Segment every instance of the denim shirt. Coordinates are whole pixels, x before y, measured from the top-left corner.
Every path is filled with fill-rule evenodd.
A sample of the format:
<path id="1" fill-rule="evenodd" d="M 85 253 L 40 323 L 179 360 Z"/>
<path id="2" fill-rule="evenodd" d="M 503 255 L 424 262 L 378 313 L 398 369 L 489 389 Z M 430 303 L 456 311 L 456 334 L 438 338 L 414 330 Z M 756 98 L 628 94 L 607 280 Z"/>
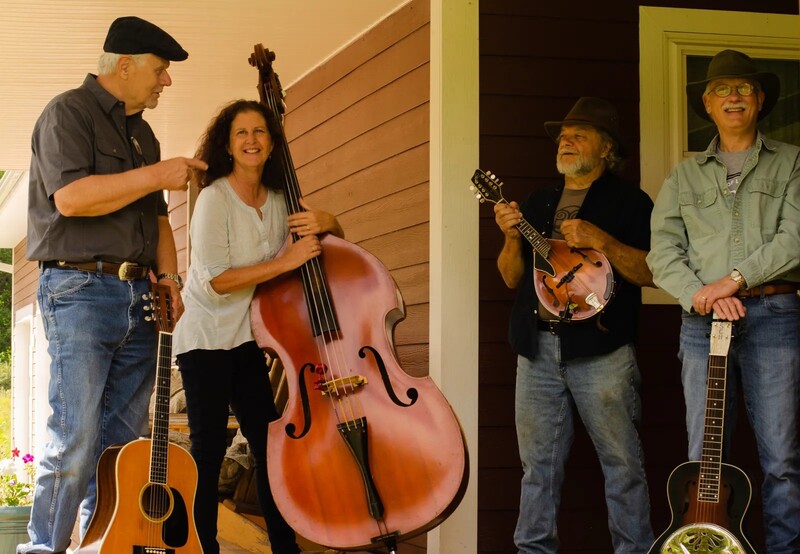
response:
<path id="1" fill-rule="evenodd" d="M 679 164 L 665 181 L 657 198 L 651 220 L 651 248 L 647 261 L 653 273 L 655 284 L 676 298 L 686 311 L 692 311 L 691 297 L 703 286 L 722 278 L 735 268 L 739 270 L 750 287 L 776 280 L 800 282 L 800 148 L 769 139 L 759 132 L 755 144 L 742 169 L 740 185 L 736 194 L 729 192 L 726 182 L 726 168 L 716 155 L 719 136 L 713 139 L 707 150 Z"/>

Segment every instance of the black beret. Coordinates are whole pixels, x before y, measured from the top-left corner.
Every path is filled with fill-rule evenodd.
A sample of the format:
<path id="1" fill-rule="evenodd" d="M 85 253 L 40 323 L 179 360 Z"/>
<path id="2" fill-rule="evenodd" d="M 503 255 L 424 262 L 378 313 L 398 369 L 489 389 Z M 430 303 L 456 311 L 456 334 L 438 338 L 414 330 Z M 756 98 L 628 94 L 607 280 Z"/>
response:
<path id="1" fill-rule="evenodd" d="M 170 61 L 182 61 L 188 58 L 188 54 L 172 36 L 154 24 L 134 16 L 119 17 L 111 24 L 103 48 L 105 52 L 124 54 L 138 54 L 151 53 Z"/>

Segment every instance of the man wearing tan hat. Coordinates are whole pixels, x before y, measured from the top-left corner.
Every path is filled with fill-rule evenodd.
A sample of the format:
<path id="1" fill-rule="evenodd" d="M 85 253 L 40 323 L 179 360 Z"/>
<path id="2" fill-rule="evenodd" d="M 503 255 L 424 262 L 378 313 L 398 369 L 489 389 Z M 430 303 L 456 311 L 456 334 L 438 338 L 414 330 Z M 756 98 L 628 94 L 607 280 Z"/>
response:
<path id="1" fill-rule="evenodd" d="M 767 553 L 800 552 L 800 454 L 797 419 L 800 397 L 800 252 L 800 148 L 769 139 L 758 130 L 757 122 L 766 116 L 778 101 L 780 84 L 776 75 L 759 71 L 752 59 L 740 52 L 726 49 L 713 57 L 704 80 L 687 85 L 688 102 L 697 113 L 715 123 L 718 133 L 705 151 L 679 164 L 664 182 L 652 215 L 652 246 L 648 259 L 656 284 L 678 299 L 683 309 L 680 345 L 690 460 L 699 460 L 703 444 L 710 320 L 713 314 L 736 323 L 728 363 L 728 393 L 723 458 L 729 453 L 738 388 L 743 390 L 747 416 L 755 434 L 763 476 L 763 508 Z"/>
<path id="2" fill-rule="evenodd" d="M 573 438 L 573 419 L 577 411 L 595 447 L 603 470 L 609 526 L 614 552 L 646 552 L 653 541 L 648 490 L 637 427 L 641 416 L 639 389 L 640 377 L 633 346 L 641 297 L 640 287 L 653 285 L 645 260 L 650 238 L 649 219 L 653 203 L 644 192 L 614 174 L 626 152 L 615 107 L 600 98 L 581 98 L 562 121 L 545 123 L 546 132 L 558 143 L 556 165 L 564 180 L 534 191 L 520 207 L 516 202 L 495 205 L 496 222 L 504 234 L 504 243 L 497 265 L 507 286 L 518 291 L 510 319 L 510 342 L 518 357 L 515 407 L 518 444 L 524 472 L 521 489 L 520 511 L 514 538 L 520 553 L 558 552 L 559 544 L 556 522 L 566 461 Z M 565 240 L 569 248 L 594 249 L 609 260 L 612 271 L 603 282 L 613 284 L 614 295 L 600 313 L 586 319 L 571 321 L 568 307 L 551 312 L 536 295 L 533 247 L 520 234 L 523 219 L 546 237 Z M 587 257 L 576 260 L 574 276 L 565 276 L 564 287 L 579 287 L 571 281 L 588 281 L 588 267 L 597 255 L 584 252 Z"/>
<path id="3" fill-rule="evenodd" d="M 184 61 L 188 55 L 170 35 L 155 25 L 136 17 L 122 17 L 110 24 L 97 76 L 89 74 L 80 88 L 61 93 L 47 105 L 34 127 L 30 176 L 27 256 L 40 264 L 38 298 L 51 358 L 49 400 L 53 412 L 47 422 L 49 441 L 40 457 L 34 499 L 28 531 L 31 541 L 18 547 L 18 554 L 59 553 L 67 550 L 79 506 L 83 536 L 95 507 L 94 473 L 99 454 L 110 445 L 130 441 L 147 432 L 148 407 L 154 381 L 157 333 L 148 314 L 151 273 L 172 289 L 174 320 L 181 312 L 176 253 L 163 190 L 186 190 L 191 167 L 205 167 L 205 163 L 187 157 L 160 161 L 160 145 L 142 115 L 144 108 L 155 108 L 164 89 L 172 84 L 168 69 L 171 61 Z"/>

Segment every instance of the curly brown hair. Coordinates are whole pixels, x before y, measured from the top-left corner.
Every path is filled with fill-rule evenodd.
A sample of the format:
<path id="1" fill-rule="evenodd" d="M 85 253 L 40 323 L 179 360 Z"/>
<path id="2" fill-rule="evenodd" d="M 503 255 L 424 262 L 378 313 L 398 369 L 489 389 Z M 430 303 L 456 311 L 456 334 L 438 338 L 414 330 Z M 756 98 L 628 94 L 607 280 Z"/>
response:
<path id="1" fill-rule="evenodd" d="M 269 108 L 259 102 L 251 100 L 236 100 L 223 107 L 219 114 L 212 120 L 202 138 L 195 157 L 209 164 L 207 170 L 195 170 L 195 179 L 199 190 L 208 186 L 220 177 L 228 175 L 233 171 L 233 161 L 228 150 L 231 129 L 233 121 L 238 114 L 245 112 L 257 112 L 263 116 L 273 143 L 273 152 L 283 145 L 283 129 Z M 280 171 L 279 156 L 270 156 L 265 165 L 262 175 L 262 183 L 265 187 L 276 186 L 272 183 Z"/>

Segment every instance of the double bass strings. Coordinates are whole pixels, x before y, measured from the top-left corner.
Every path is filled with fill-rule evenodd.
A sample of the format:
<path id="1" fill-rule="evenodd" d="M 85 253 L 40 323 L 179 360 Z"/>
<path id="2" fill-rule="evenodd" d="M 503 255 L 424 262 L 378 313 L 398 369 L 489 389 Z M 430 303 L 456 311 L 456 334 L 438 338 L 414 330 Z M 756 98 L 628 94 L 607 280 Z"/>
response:
<path id="1" fill-rule="evenodd" d="M 349 426 L 360 418 L 363 411 L 359 401 L 354 394 L 356 385 L 350 380 L 343 378 L 350 373 L 342 347 L 341 334 L 337 323 L 330 294 L 325 283 L 321 261 L 318 256 L 301 265 L 301 271 L 307 295 L 312 296 L 306 300 L 316 308 L 309 311 L 310 317 L 317 317 L 316 326 L 322 332 L 315 338 L 322 374 L 317 377 L 323 381 L 322 385 L 330 399 L 338 423 Z M 284 132 L 281 143 L 278 147 L 283 169 L 284 189 L 290 214 L 304 211 L 299 202 L 300 190 L 287 140 Z M 274 88 L 265 82 L 262 96 L 274 117 L 279 118 L 280 111 Z M 283 132 L 283 126 L 278 118 L 278 128 Z"/>
<path id="2" fill-rule="evenodd" d="M 321 261 L 319 255 L 300 266 L 307 302 L 311 302 L 315 309 L 309 311 L 309 316 L 317 318 L 316 324 L 320 332 L 315 338 L 321 373 L 316 376 L 328 397 L 338 424 L 344 424 L 348 430 L 361 424 L 361 418 L 364 411 L 355 389 L 357 385 L 354 380 L 344 379 L 346 373 L 350 378 L 352 371 L 347 366 L 346 357 L 342 350 L 342 339 L 332 302 L 324 277 Z M 269 82 L 264 82 L 261 92 L 262 101 L 272 112 L 272 116 L 277 118 L 278 127 L 283 134 L 281 143 L 278 147 L 280 155 L 280 161 L 283 165 L 284 189 L 287 200 L 287 207 L 290 214 L 302 211 L 300 203 L 300 189 L 284 130 L 280 118 L 280 112 L 275 89 Z M 389 537 L 390 533 L 384 517 L 374 519 L 379 536 Z M 292 240 L 299 240 L 295 234 Z M 330 379 L 326 375 L 329 371 Z"/>

